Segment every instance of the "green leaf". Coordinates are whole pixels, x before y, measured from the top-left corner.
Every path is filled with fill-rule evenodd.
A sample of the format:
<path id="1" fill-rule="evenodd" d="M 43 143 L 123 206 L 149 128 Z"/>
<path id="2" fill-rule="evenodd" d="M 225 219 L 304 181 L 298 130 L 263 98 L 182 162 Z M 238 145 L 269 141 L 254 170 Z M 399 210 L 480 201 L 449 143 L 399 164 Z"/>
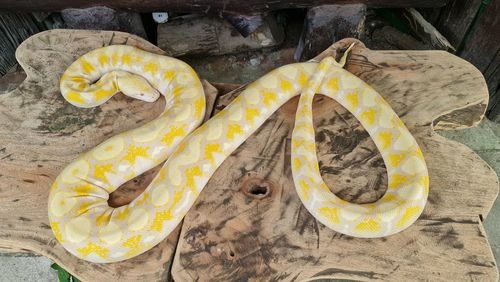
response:
<path id="1" fill-rule="evenodd" d="M 57 271 L 58 275 L 59 282 L 80 282 L 80 281 L 56 263 L 53 263 L 50 267 Z"/>

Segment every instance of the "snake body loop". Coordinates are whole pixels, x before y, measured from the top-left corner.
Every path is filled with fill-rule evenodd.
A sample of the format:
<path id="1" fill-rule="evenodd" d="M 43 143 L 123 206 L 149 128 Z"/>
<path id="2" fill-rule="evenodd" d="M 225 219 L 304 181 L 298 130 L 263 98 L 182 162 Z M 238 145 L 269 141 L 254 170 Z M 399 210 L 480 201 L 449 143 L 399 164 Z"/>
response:
<path id="1" fill-rule="evenodd" d="M 428 174 L 423 156 L 415 140 L 388 104 L 368 85 L 345 70 L 330 57 L 319 63 L 310 62 L 287 65 L 274 70 L 247 86 L 234 101 L 200 127 L 205 111 L 205 98 L 200 80 L 188 65 L 175 59 L 149 53 L 130 46 L 108 46 L 87 53 L 72 64 L 61 77 L 61 93 L 67 101 L 78 107 L 94 107 L 102 104 L 118 92 L 147 101 L 154 101 L 163 94 L 167 101 L 165 111 L 156 119 L 143 126 L 114 136 L 79 157 L 64 169 L 53 184 L 49 198 L 49 219 L 56 238 L 71 253 L 85 260 L 104 263 L 124 260 L 145 252 L 160 242 L 171 233 L 188 211 L 212 175 L 225 159 L 289 99 L 301 93 L 292 140 L 292 172 L 297 193 L 309 212 L 321 222 L 336 231 L 359 237 L 378 237 L 390 235 L 405 229 L 417 219 L 425 205 L 428 193 Z M 314 129 L 312 125 L 312 99 L 315 93 L 320 93 L 336 100 L 358 118 L 375 142 L 386 164 L 389 178 L 389 187 L 383 198 L 372 204 L 357 205 L 341 200 L 331 192 L 321 178 L 315 148 Z M 129 204 L 118 208 L 108 207 L 109 194 L 122 184 L 166 160 L 166 162 L 146 190 Z"/>

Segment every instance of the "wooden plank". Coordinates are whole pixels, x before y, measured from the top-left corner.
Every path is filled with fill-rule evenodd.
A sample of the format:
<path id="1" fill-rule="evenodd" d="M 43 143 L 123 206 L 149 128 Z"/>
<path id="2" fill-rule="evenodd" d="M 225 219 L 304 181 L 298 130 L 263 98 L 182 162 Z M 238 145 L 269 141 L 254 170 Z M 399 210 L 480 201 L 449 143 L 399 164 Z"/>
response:
<path id="1" fill-rule="evenodd" d="M 407 230 L 387 238 L 371 239 L 354 238 L 336 233 L 319 223 L 305 210 L 294 189 L 290 165 L 290 144 L 297 99 L 291 100 L 281 108 L 254 134 L 222 164 L 185 218 L 172 268 L 172 275 L 175 281 L 223 281 L 227 280 L 274 281 L 307 281 L 323 278 L 396 281 L 418 280 L 433 281 L 459 281 L 466 280 L 497 281 L 498 273 L 492 253 L 478 215 L 486 216 L 498 193 L 498 179 L 493 170 L 473 152 L 465 146 L 442 137 L 433 130 L 447 130 L 474 126 L 482 119 L 487 103 L 487 89 L 481 74 L 470 64 L 448 53 L 440 51 L 371 51 L 358 43 L 348 61 L 347 69 L 372 85 L 391 105 L 415 136 L 423 151 L 430 173 L 430 191 L 429 202 L 421 219 Z M 375 145 L 356 119 L 337 103 L 320 95 L 314 102 L 314 116 L 318 153 L 322 175 L 331 190 L 343 199 L 358 203 L 374 202 L 384 194 L 387 182 L 385 167 Z M 237 96 L 240 89 L 220 97 L 216 109 L 221 109 Z M 351 40 L 343 40 L 322 54 L 336 55 L 335 50 L 345 48 Z"/>
<path id="2" fill-rule="evenodd" d="M 48 222 L 47 207 L 49 188 L 60 171 L 77 156 L 113 135 L 146 123 L 163 112 L 165 101 L 161 99 L 154 103 L 145 103 L 119 94 L 100 107 L 89 109 L 76 108 L 65 101 L 59 93 L 59 77 L 74 60 L 90 50 L 112 44 L 130 44 L 155 53 L 163 53 L 160 49 L 143 39 L 123 32 L 52 30 L 35 35 L 24 42 L 17 50 L 17 59 L 26 72 L 27 78 L 12 92 L 0 95 L 0 218 L 0 250 L 28 251 L 47 256 L 83 281 L 163 281 L 168 279 L 170 266 L 180 227 L 161 243 L 146 253 L 124 262 L 108 264 L 95 264 L 81 260 L 67 252 L 56 240 Z M 109 205 L 118 206 L 128 203 L 145 188 L 154 175 L 154 170 L 125 184 L 110 196 Z M 211 112 L 215 100 L 216 90 L 205 82 L 205 90 L 209 100 L 207 113 Z"/>
<path id="3" fill-rule="evenodd" d="M 489 88 L 490 94 L 490 101 L 487 113 L 487 116 L 491 119 L 495 121 L 500 122 L 500 52 L 497 52 L 492 60 L 490 65 L 487 69 L 484 74 L 487 80 Z"/>
<path id="4" fill-rule="evenodd" d="M 471 25 L 482 2 L 482 0 L 454 0 L 449 2 L 446 6 L 442 8 L 439 17 L 435 26 L 448 40 L 456 49 L 458 49 Z"/>
<path id="5" fill-rule="evenodd" d="M 35 19 L 30 14 L 26 13 L 0 12 L 0 50 L 3 50 L 0 54 L 0 77 L 6 74 L 8 70 L 12 68 L 16 63 L 15 56 L 14 54 L 17 47 L 20 43 L 30 36 L 42 30 L 37 24 Z"/>
<path id="6" fill-rule="evenodd" d="M 497 119 L 500 114 L 500 95 L 498 95 L 500 87 L 500 46 L 497 39 L 500 38 L 500 9 L 500 1 L 490 1 L 485 10 L 480 16 L 479 22 L 473 28 L 471 37 L 465 44 L 460 56 L 467 60 L 476 66 L 485 76 L 491 96 L 489 118 L 493 119 Z"/>
<path id="7" fill-rule="evenodd" d="M 15 10 L 46 11 L 50 11 L 61 10 L 67 8 L 85 8 L 95 6 L 104 6 L 115 9 L 121 9 L 138 11 L 143 12 L 155 12 L 159 11 L 216 13 L 228 11 L 246 13 L 253 13 L 290 8 L 300 8 L 328 4 L 348 4 L 363 3 L 375 7 L 437 7 L 444 6 L 449 0 L 345 0 L 297 0 L 293 1 L 275 0 L 262 0 L 248 1 L 244 0 L 232 1 L 192 0 L 182 1 L 148 0 L 141 1 L 127 0 L 118 1 L 110 0 L 75 0 L 70 2 L 62 0 L 49 0 L 41 2 L 35 2 L 28 0 L 3 0 L 0 8 Z"/>

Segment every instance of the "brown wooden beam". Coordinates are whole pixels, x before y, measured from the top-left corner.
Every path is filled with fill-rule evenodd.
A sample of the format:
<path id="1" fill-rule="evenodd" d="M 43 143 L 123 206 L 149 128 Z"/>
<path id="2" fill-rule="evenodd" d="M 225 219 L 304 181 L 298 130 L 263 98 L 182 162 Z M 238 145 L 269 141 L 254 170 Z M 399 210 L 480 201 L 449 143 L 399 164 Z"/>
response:
<path id="1" fill-rule="evenodd" d="M 327 4 L 349 4 L 362 3 L 372 7 L 438 7 L 443 6 L 450 0 L 296 0 L 292 1 L 276 0 L 257 0 L 253 1 L 243 0 L 229 0 L 225 1 L 217 0 L 188 0 L 184 1 L 162 0 L 146 0 L 142 1 L 130 0 L 76 0 L 72 1 L 62 0 L 30 1 L 32 0 L 3 0 L 0 4 L 0 9 L 31 11 L 56 11 L 68 8 L 86 8 L 96 6 L 104 6 L 115 9 L 122 10 L 130 10 L 142 12 L 164 11 L 183 12 L 192 12 L 215 13 L 230 11 L 244 13 L 252 13 L 291 8 L 295 8 L 308 7 Z"/>
<path id="2" fill-rule="evenodd" d="M 483 74 L 486 80 L 490 94 L 489 106 L 487 114 L 488 118 L 496 121 L 500 120 L 500 44 L 497 42 L 500 37 L 500 18 L 498 15 L 500 12 L 500 1 L 491 1 L 479 18 L 479 20 L 473 28 L 469 39 L 467 39 L 461 51 L 460 56 L 475 65 Z"/>

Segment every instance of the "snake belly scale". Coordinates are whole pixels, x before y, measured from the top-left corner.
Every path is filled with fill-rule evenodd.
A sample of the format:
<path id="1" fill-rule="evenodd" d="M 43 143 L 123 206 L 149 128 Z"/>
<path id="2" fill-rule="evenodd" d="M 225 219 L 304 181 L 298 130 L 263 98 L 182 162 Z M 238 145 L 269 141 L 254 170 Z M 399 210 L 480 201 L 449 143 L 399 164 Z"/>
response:
<path id="1" fill-rule="evenodd" d="M 297 193 L 309 212 L 323 224 L 336 231 L 356 237 L 379 237 L 394 234 L 408 227 L 419 217 L 427 201 L 429 177 L 422 153 L 413 137 L 385 100 L 367 84 L 342 68 L 343 64 L 327 58 L 318 63 L 314 62 L 291 64 L 275 69 L 247 86 L 227 107 L 200 126 L 205 112 L 205 98 L 201 82 L 192 68 L 177 59 L 149 53 L 131 46 L 116 45 L 93 50 L 75 61 L 61 77 L 61 93 L 67 101 L 78 107 L 94 107 L 100 105 L 119 92 L 129 96 L 151 102 L 163 95 L 167 101 L 165 111 L 156 119 L 140 127 L 114 136 L 77 158 L 62 171 L 51 188 L 48 204 L 50 224 L 57 240 L 71 253 L 84 260 L 101 263 L 121 261 L 138 255 L 152 248 L 170 234 L 184 217 L 212 175 L 227 157 L 270 117 L 280 107 L 294 96 L 301 94 L 292 139 L 292 172 Z M 316 92 L 336 100 L 357 118 L 373 139 L 385 162 L 389 179 L 387 192 L 379 201 L 369 204 L 353 204 L 336 197 L 323 181 L 319 172 L 312 121 L 312 98 Z M 127 181 L 158 165 L 164 161 L 164 165 L 144 192 L 127 205 L 116 208 L 110 207 L 107 202 L 110 193 Z"/>

